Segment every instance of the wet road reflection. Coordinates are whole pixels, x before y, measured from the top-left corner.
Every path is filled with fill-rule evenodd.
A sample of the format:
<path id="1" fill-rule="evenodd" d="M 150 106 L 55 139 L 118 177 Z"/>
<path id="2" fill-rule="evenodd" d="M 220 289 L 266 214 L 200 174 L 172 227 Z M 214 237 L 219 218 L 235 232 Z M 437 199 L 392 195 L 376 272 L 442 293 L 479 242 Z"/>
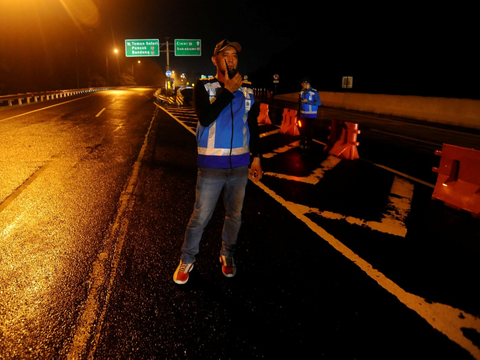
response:
<path id="1" fill-rule="evenodd" d="M 64 347 L 75 324 L 78 308 L 89 288 L 88 275 L 99 248 L 103 247 L 104 237 L 116 212 L 118 199 L 142 144 L 154 108 L 145 95 L 143 89 L 100 93 L 0 123 L 0 246 L 0 332 L 2 336 L 0 352 L 4 358 L 20 357 L 53 358 L 66 351 Z M 98 108 L 106 109 L 100 117 L 94 117 Z"/>

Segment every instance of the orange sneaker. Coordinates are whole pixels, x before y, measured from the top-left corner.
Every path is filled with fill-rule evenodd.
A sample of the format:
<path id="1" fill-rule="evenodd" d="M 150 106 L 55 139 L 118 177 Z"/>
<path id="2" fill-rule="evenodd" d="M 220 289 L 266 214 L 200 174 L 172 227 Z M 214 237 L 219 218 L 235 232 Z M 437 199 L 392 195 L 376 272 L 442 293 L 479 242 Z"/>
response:
<path id="1" fill-rule="evenodd" d="M 184 284 L 188 281 L 189 277 L 189 272 L 193 269 L 194 265 L 193 263 L 189 264 L 190 263 L 183 263 L 181 260 L 180 263 L 177 268 L 173 276 L 173 279 L 175 283 L 180 284 Z"/>
<path id="2" fill-rule="evenodd" d="M 222 273 L 227 277 L 234 277 L 236 274 L 236 265 L 235 265 L 233 257 L 227 257 L 223 255 L 220 256 L 220 261 L 222 264 Z"/>

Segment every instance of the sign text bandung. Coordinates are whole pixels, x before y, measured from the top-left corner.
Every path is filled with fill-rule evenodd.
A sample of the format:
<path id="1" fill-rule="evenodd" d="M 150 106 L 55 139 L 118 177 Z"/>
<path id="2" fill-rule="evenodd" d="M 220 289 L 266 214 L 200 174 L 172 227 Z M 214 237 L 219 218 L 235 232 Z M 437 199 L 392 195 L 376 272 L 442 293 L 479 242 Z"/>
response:
<path id="1" fill-rule="evenodd" d="M 175 56 L 201 56 L 201 40 L 199 39 L 175 39 Z"/>
<path id="2" fill-rule="evenodd" d="M 125 40 L 125 47 L 126 57 L 146 57 L 159 56 L 159 39 L 134 39 L 132 40 Z"/>

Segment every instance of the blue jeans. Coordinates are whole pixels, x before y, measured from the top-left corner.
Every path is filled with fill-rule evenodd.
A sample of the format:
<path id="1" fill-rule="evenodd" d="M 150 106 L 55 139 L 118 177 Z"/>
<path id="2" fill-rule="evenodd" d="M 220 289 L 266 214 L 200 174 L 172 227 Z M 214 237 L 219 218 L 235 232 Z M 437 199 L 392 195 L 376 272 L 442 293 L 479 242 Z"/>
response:
<path id="1" fill-rule="evenodd" d="M 221 255 L 232 256 L 234 252 L 241 223 L 241 214 L 244 200 L 245 190 L 248 180 L 248 166 L 230 169 L 198 168 L 196 191 L 196 199 L 193 212 L 186 230 L 182 250 L 181 261 L 185 263 L 193 263 L 198 252 L 201 238 L 204 230 L 212 216 L 214 210 L 221 193 L 223 189 L 223 200 L 226 213 L 222 233 L 222 246 L 220 252 Z"/>

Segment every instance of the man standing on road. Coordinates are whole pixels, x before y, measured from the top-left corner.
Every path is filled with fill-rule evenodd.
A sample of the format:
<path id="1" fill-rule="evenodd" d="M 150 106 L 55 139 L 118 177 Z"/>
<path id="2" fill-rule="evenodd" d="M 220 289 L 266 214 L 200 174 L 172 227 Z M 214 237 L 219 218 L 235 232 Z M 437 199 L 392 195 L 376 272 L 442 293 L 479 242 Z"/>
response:
<path id="1" fill-rule="evenodd" d="M 314 122 L 317 117 L 318 108 L 321 104 L 321 102 L 318 91 L 312 88 L 310 78 L 307 77 L 301 82 L 302 90 L 299 95 L 299 120 L 303 123 L 300 127 L 300 148 L 303 150 L 311 148 L 313 135 Z"/>
<path id="2" fill-rule="evenodd" d="M 248 177 L 251 152 L 254 159 L 250 167 L 250 175 L 254 181 L 259 181 L 263 175 L 260 161 L 259 140 L 257 119 L 260 108 L 254 102 L 253 89 L 250 83 L 243 81 L 241 75 L 236 70 L 238 63 L 238 55 L 241 50 L 240 44 L 224 40 L 216 45 L 212 61 L 217 69 L 216 77 L 197 80 L 194 89 L 194 103 L 199 122 L 196 130 L 198 156 L 197 161 L 198 168 L 195 206 L 186 230 L 181 252 L 180 262 L 173 276 L 175 283 L 183 284 L 188 281 L 189 273 L 193 268 L 203 231 L 210 219 L 222 190 L 225 209 L 225 217 L 221 241 L 220 259 L 223 274 L 227 277 L 235 277 L 236 269 L 233 256 L 241 223 L 241 214 Z"/>

